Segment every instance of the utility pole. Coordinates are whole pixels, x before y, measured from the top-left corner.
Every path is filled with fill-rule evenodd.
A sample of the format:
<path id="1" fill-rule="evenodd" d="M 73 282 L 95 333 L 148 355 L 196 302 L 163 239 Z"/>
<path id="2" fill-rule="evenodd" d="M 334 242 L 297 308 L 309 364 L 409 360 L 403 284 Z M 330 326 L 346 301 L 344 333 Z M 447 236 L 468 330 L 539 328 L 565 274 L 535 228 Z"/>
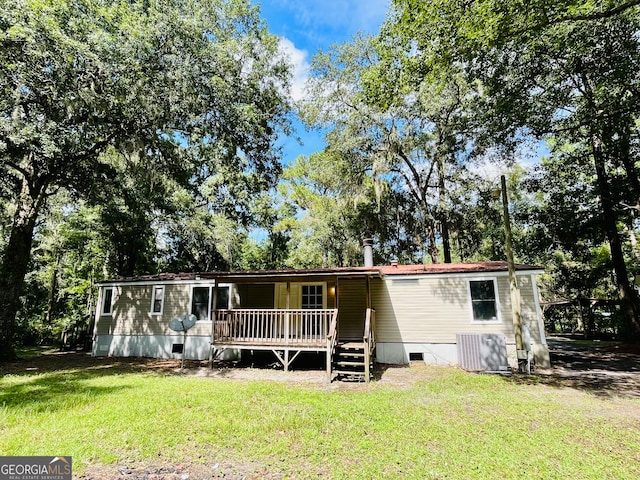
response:
<path id="1" fill-rule="evenodd" d="M 530 365 L 527 351 L 524 344 L 523 331 L 523 327 L 521 311 L 521 300 L 520 291 L 517 282 L 513 252 L 512 234 L 511 230 L 506 182 L 505 176 L 501 175 L 501 186 L 505 235 L 506 252 L 509 276 L 510 294 L 515 337 L 518 366 L 519 373 L 530 374 Z"/>

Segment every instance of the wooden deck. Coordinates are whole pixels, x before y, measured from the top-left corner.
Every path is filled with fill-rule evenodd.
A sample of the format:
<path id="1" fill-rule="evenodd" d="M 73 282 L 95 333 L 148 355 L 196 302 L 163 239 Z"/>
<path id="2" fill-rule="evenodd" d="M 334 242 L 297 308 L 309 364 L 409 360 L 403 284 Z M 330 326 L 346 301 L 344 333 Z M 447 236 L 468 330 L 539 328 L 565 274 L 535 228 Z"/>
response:
<path id="1" fill-rule="evenodd" d="M 336 352 L 349 350 L 349 343 L 338 343 L 338 309 L 233 309 L 215 311 L 212 326 L 210 363 L 212 364 L 215 352 L 220 352 L 225 349 L 254 350 L 271 350 L 284 367 L 285 372 L 301 352 L 306 351 L 326 352 L 326 364 L 328 380 L 332 379 L 333 365 Z M 368 383 L 370 376 L 370 365 L 375 347 L 375 310 L 368 308 L 366 313 L 365 334 L 357 343 L 357 347 L 362 350 L 361 359 L 356 363 L 344 360 L 340 363 L 352 364 L 359 368 L 349 374 L 359 375 Z"/>
<path id="2" fill-rule="evenodd" d="M 212 350 L 234 349 L 271 350 L 281 362 L 287 371 L 289 366 L 302 351 L 327 351 L 327 337 L 332 321 L 337 321 L 337 309 L 316 309 L 312 310 L 278 309 L 234 309 L 232 310 L 218 310 L 214 312 L 211 341 Z"/>
<path id="3" fill-rule="evenodd" d="M 239 309 L 233 310 L 217 310 L 214 318 L 211 345 L 222 345 L 226 344 L 260 346 L 269 347 L 273 346 L 280 347 L 290 346 L 301 347 L 318 347 L 325 350 L 327 336 L 332 318 L 338 313 L 336 309 L 311 310 L 240 309 Z"/>

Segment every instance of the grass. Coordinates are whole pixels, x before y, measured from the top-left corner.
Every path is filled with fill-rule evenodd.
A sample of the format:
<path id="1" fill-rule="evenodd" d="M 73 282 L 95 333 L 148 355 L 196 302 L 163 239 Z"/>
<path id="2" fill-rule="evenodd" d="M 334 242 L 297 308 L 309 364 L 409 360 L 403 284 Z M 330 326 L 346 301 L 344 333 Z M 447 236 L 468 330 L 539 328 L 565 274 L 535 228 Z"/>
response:
<path id="1" fill-rule="evenodd" d="M 640 400 L 599 397 L 583 392 L 540 385 L 518 385 L 498 376 L 476 375 L 449 368 L 423 367 L 407 369 L 410 385 L 394 386 L 378 383 L 355 388 L 320 385 L 294 385 L 276 382 L 203 378 L 104 366 L 68 369 L 38 374 L 5 375 L 0 381 L 0 455 L 73 455 L 75 475 L 94 464 L 112 464 L 173 462 L 211 464 L 221 461 L 246 463 L 294 477 L 364 478 L 397 477 L 428 479 L 520 478 L 561 479 L 605 479 L 640 478 Z"/>

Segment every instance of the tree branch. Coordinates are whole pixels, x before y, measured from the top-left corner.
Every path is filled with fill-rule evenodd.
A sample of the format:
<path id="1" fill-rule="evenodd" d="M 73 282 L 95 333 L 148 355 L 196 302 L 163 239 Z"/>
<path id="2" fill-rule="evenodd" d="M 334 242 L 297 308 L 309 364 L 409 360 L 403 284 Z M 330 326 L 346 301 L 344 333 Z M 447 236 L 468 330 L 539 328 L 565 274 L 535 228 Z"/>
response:
<path id="1" fill-rule="evenodd" d="M 545 14 L 545 21 L 536 24 L 528 27 L 513 31 L 508 34 L 508 37 L 512 37 L 533 31 L 537 31 L 543 28 L 567 22 L 588 21 L 600 20 L 613 17 L 639 5 L 640 5 L 640 0 L 631 0 L 609 10 L 579 15 L 567 15 L 555 17 L 550 17 Z"/>

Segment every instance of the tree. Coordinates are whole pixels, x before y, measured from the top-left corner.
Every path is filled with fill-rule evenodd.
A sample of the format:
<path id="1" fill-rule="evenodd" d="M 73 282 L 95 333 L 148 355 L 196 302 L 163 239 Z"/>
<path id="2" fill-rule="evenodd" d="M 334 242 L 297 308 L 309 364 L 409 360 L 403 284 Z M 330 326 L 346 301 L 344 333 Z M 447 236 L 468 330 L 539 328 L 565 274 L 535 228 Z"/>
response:
<path id="1" fill-rule="evenodd" d="M 488 131 L 497 141 L 516 142 L 528 134 L 540 138 L 556 137 L 558 144 L 572 144 L 593 162 L 603 228 L 609 244 L 619 293 L 627 320 L 628 339 L 640 339 L 640 322 L 637 299 L 631 286 L 618 227 L 620 199 L 615 197 L 612 178 L 619 169 L 624 170 L 627 187 L 638 198 L 638 179 L 632 147 L 637 141 L 636 119 L 640 108 L 640 97 L 638 93 L 640 52 L 638 35 L 639 20 L 637 2 L 614 1 L 606 4 L 576 1 L 520 3 L 501 0 L 481 0 L 469 2 L 416 2 L 412 0 L 395 0 L 388 28 L 399 35 L 412 54 L 408 61 L 425 79 L 432 71 L 456 65 L 464 69 L 469 81 L 481 84 L 483 95 L 478 106 Z"/>
<path id="2" fill-rule="evenodd" d="M 414 236 L 417 247 L 425 246 L 430 260 L 434 263 L 441 261 L 438 245 L 442 245 L 444 261 L 451 262 L 449 184 L 456 179 L 474 151 L 469 134 L 465 127 L 466 105 L 471 89 L 462 77 L 453 73 L 417 85 L 404 81 L 394 59 L 397 51 L 392 41 L 357 36 L 352 42 L 334 47 L 330 52 L 318 54 L 314 59 L 312 66 L 313 75 L 308 84 L 309 99 L 303 104 L 303 116 L 309 125 L 328 128 L 327 140 L 331 150 L 338 151 L 355 163 L 362 164 L 381 190 L 382 184 L 405 195 L 406 201 L 411 203 L 415 219 L 422 224 Z"/>
<path id="3" fill-rule="evenodd" d="M 17 0 L 0 6 L 0 168 L 0 176 L 6 180 L 15 211 L 0 269 L 0 357 L 12 356 L 11 333 L 28 264 L 36 221 L 50 195 L 63 188 L 80 197 L 89 198 L 116 174 L 116 168 L 105 153 L 109 147 L 149 178 L 162 174 L 186 185 L 195 177 L 209 177 L 222 165 L 239 172 L 253 172 L 272 183 L 278 173 L 277 152 L 271 147 L 279 129 L 286 128 L 288 106 L 284 98 L 288 80 L 288 66 L 277 52 L 277 39 L 267 34 L 256 9 L 244 0 L 172 0 L 117 2 L 94 0 Z"/>
<path id="4" fill-rule="evenodd" d="M 34 237 L 29 273 L 27 274 L 23 294 L 26 299 L 23 308 L 18 312 L 14 334 L 15 342 L 22 344 L 44 343 L 53 344 L 60 340 L 62 332 L 72 327 L 80 327 L 84 332 L 89 327 L 95 307 L 96 299 L 95 281 L 102 278 L 108 263 L 109 251 L 107 238 L 104 234 L 100 221 L 99 209 L 90 207 L 84 201 L 73 203 L 66 192 L 62 191 L 48 199 L 45 210 L 41 213 L 38 227 Z"/>
<path id="5" fill-rule="evenodd" d="M 423 234 L 423 225 L 416 215 L 416 206 L 409 194 L 399 189 L 389 188 L 387 183 L 376 183 L 369 173 L 367 161 L 329 148 L 311 155 L 298 157 L 293 165 L 284 170 L 280 191 L 285 203 L 295 206 L 297 210 L 281 223 L 285 226 L 291 239 L 287 265 L 293 267 L 310 267 L 361 266 L 363 261 L 362 252 L 362 239 L 372 238 L 376 246 L 374 253 L 374 263 L 384 263 L 395 259 L 405 263 L 421 262 L 425 256 L 424 244 L 415 240 Z"/>
<path id="6" fill-rule="evenodd" d="M 286 201 L 297 208 L 298 214 L 290 217 L 287 223 L 292 245 L 287 261 L 288 265 L 294 267 L 335 267 L 360 265 L 362 261 L 361 239 L 371 233 L 363 212 L 374 201 L 372 188 L 367 189 L 353 180 L 355 173 L 352 169 L 353 165 L 338 152 L 326 150 L 311 155 L 298 157 L 295 162 L 284 171 L 281 192 Z"/>

